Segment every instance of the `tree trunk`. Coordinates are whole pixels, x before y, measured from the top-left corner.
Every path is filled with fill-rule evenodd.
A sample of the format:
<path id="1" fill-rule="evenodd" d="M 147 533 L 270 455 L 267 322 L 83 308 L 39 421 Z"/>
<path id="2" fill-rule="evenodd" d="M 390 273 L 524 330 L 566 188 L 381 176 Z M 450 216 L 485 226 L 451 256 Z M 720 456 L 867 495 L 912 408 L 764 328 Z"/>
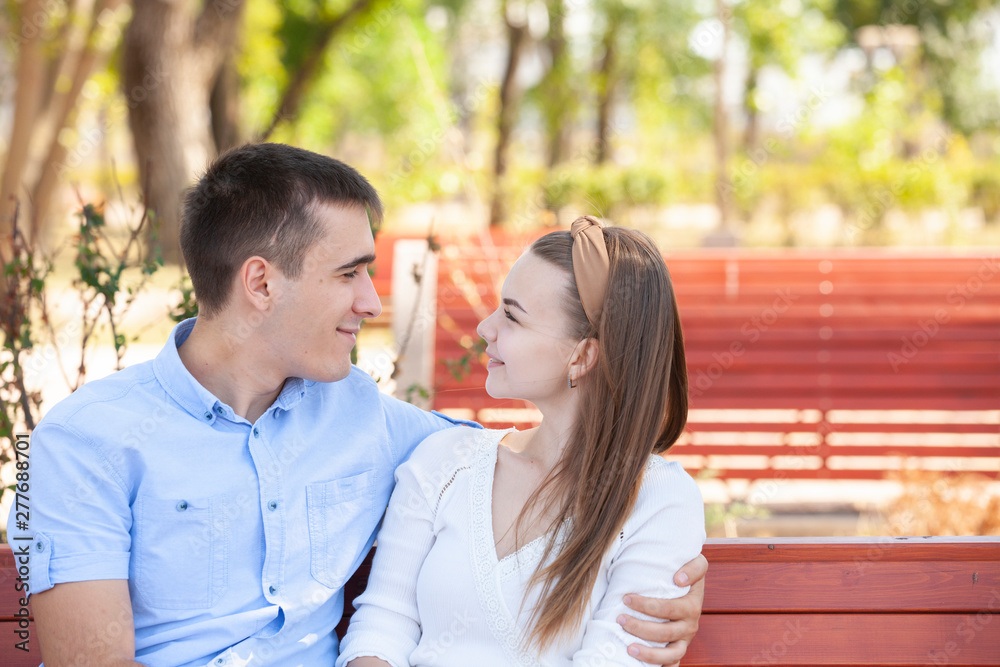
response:
<path id="1" fill-rule="evenodd" d="M 26 0 L 22 6 L 21 22 L 12 27 L 18 35 L 11 38 L 19 42 L 17 70 L 17 88 L 15 96 L 13 121 L 3 173 L 0 183 L 0 248 L 9 258 L 13 231 L 13 220 L 17 199 L 23 199 L 24 192 L 22 188 L 24 171 L 28 162 L 32 125 L 36 120 L 42 102 L 43 90 L 44 63 L 39 29 L 30 23 L 34 17 L 42 14 L 42 0 Z"/>
<path id="2" fill-rule="evenodd" d="M 123 83 L 130 112 L 129 121 L 135 146 L 144 201 L 156 225 L 165 263 L 180 263 L 179 230 L 181 197 L 195 173 L 205 168 L 215 153 L 211 130 L 210 103 L 212 89 L 224 61 L 234 42 L 244 0 L 206 0 L 200 14 L 195 13 L 198 2 L 190 0 L 175 0 L 171 2 L 140 1 L 134 4 L 133 17 L 124 37 Z"/>
<path id="3" fill-rule="evenodd" d="M 757 84 L 758 70 L 751 65 L 748 74 L 744 99 L 744 103 L 747 119 L 747 123 L 744 135 L 744 149 L 748 154 L 756 147 L 758 132 L 758 109 L 756 105 L 755 94 L 757 90 Z"/>
<path id="4" fill-rule="evenodd" d="M 563 21 L 566 11 L 564 0 L 550 0 L 547 4 L 549 19 L 549 31 L 546 42 L 551 58 L 551 67 L 543 84 L 545 91 L 545 99 L 549 102 L 545 106 L 547 135 L 547 164 L 550 169 L 563 162 L 570 149 L 571 134 L 570 109 L 572 101 L 572 92 L 569 85 L 570 65 L 566 45 Z"/>
<path id="5" fill-rule="evenodd" d="M 616 85 L 616 37 L 619 26 L 619 22 L 612 12 L 608 17 L 608 21 L 603 40 L 604 53 L 598 71 L 598 111 L 596 164 L 603 164 L 608 160 L 611 154 L 611 116 L 613 109 L 614 96 Z"/>
<path id="6" fill-rule="evenodd" d="M 728 146 L 728 126 L 724 101 L 724 81 L 729 28 L 729 13 L 724 4 L 724 0 L 716 0 L 717 17 L 721 22 L 723 27 L 720 53 L 714 67 L 715 95 L 715 104 L 713 129 L 715 144 L 716 170 L 716 198 L 720 219 L 720 228 L 729 232 L 729 200 L 732 188 L 728 180 L 727 164 Z"/>
<path id="7" fill-rule="evenodd" d="M 210 97 L 211 127 L 214 144 L 217 153 L 221 153 L 239 144 L 241 140 L 239 105 L 239 79 L 233 59 L 234 54 L 230 53 L 225 60 L 213 85 Z"/>
<path id="8" fill-rule="evenodd" d="M 82 39 L 69 60 L 73 65 L 72 71 L 66 74 L 71 81 L 69 89 L 64 92 L 57 91 L 50 104 L 41 135 L 47 146 L 38 177 L 32 190 L 31 230 L 34 237 L 38 238 L 46 226 L 56 189 L 63 171 L 67 165 L 67 148 L 59 139 L 60 130 L 73 125 L 79 97 L 84 85 L 94 71 L 104 67 L 110 55 L 110 49 L 98 49 L 96 36 L 100 29 L 97 18 L 105 11 L 115 11 L 125 0 L 102 0 L 93 8 L 91 21 L 88 31 L 82 31 Z M 88 142 L 94 137 L 85 137 L 81 143 Z"/>
<path id="9" fill-rule="evenodd" d="M 519 92 L 516 88 L 516 78 L 524 44 L 528 35 L 526 17 L 512 17 L 505 1 L 503 8 L 508 38 L 508 56 L 500 88 L 498 123 L 498 136 L 494 160 L 494 185 L 490 216 L 490 226 L 499 225 L 506 216 L 504 178 L 506 174 L 510 141 L 518 110 Z"/>
<path id="10" fill-rule="evenodd" d="M 39 146 L 48 146 L 53 138 L 62 128 L 57 126 L 57 117 L 61 112 L 65 101 L 68 96 L 63 85 L 57 91 L 55 83 L 70 80 L 75 84 L 75 75 L 80 70 L 79 63 L 81 58 L 92 45 L 89 39 L 93 32 L 95 23 L 92 19 L 98 15 L 93 10 L 93 0 L 85 0 L 87 6 L 83 8 L 78 0 L 70 0 L 67 4 L 67 17 L 55 31 L 56 37 L 47 41 L 45 50 L 48 54 L 45 67 L 46 72 L 42 85 L 42 101 L 38 116 L 32 126 L 32 135 L 33 154 Z M 90 26 L 83 25 L 83 15 L 91 16 Z"/>

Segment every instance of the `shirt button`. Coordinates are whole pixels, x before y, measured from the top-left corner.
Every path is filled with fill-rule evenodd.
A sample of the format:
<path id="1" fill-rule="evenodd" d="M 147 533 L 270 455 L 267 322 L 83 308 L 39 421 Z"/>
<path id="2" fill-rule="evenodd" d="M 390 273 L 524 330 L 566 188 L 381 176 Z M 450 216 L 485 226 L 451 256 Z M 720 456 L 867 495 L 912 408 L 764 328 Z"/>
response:
<path id="1" fill-rule="evenodd" d="M 218 658 L 214 661 L 216 665 L 220 665 L 224 664 L 225 661 L 222 657 Z"/>
<path id="2" fill-rule="evenodd" d="M 271 595 L 275 595 L 277 593 L 277 589 L 274 585 L 270 585 L 268 590 Z"/>
<path id="3" fill-rule="evenodd" d="M 44 552 L 45 548 L 45 546 L 43 542 L 40 541 L 36 543 L 36 547 L 37 551 L 42 552 Z"/>
<path id="4" fill-rule="evenodd" d="M 218 406 L 216 406 L 215 410 L 218 414 L 222 415 L 224 412 L 224 408 L 220 405 Z"/>
<path id="5" fill-rule="evenodd" d="M 212 415 L 211 412 L 206 411 L 203 415 L 206 420 L 210 420 L 212 419 Z"/>
<path id="6" fill-rule="evenodd" d="M 270 511 L 272 511 L 276 510 L 277 506 L 277 502 L 273 500 L 272 500 L 270 501 L 269 501 L 267 506 Z"/>
<path id="7" fill-rule="evenodd" d="M 253 435 L 255 438 L 259 437 L 259 431 L 257 427 L 254 427 L 253 431 Z"/>
<path id="8" fill-rule="evenodd" d="M 188 507 L 188 503 L 184 500 L 180 500 L 176 505 L 176 510 L 180 512 L 185 511 Z"/>

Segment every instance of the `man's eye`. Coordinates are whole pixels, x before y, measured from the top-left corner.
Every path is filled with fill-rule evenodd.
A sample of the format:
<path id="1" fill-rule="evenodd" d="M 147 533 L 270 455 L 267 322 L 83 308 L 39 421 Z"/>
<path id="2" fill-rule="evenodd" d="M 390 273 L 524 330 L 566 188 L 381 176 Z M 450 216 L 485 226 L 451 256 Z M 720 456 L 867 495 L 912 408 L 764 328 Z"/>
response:
<path id="1" fill-rule="evenodd" d="M 348 273 L 344 274 L 344 277 L 353 278 L 357 276 L 359 271 L 355 270 Z"/>

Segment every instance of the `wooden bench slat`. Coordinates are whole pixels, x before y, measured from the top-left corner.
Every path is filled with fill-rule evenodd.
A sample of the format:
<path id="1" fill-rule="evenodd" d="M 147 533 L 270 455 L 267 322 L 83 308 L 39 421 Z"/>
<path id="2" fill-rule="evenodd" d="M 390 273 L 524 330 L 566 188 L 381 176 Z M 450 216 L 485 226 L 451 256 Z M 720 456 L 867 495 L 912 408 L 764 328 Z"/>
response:
<path id="1" fill-rule="evenodd" d="M 859 556 L 871 560 L 878 554 L 878 559 L 887 562 L 940 561 L 943 549 L 951 562 L 968 561 L 1000 561 L 1000 537 L 981 536 L 883 537 L 806 537 L 774 538 L 708 538 L 702 551 L 710 563 L 745 562 L 852 562 Z"/>
<path id="2" fill-rule="evenodd" d="M 981 397 L 960 399 L 956 398 L 910 396 L 904 397 L 882 396 L 878 398 L 877 408 L 887 410 L 960 410 L 964 409 L 979 410 L 997 409 L 997 400 Z M 797 404 L 788 395 L 772 396 L 762 396 L 758 390 L 756 395 L 748 396 L 744 393 L 740 398 L 738 405 L 733 404 L 733 395 L 726 393 L 716 395 L 706 394 L 693 397 L 691 401 L 691 407 L 701 409 L 721 409 L 738 407 L 740 409 L 802 409 L 801 401 Z M 872 398 L 867 395 L 854 395 L 852 396 L 827 396 L 828 402 L 822 409 L 840 409 L 861 410 L 874 408 Z M 464 395 L 469 400 L 475 400 L 476 395 L 472 390 Z M 492 407 L 499 407 L 498 403 L 492 403 Z"/>
<path id="3" fill-rule="evenodd" d="M 706 592 L 704 613 L 789 612 L 974 612 L 992 605 L 1000 611 L 1000 561 L 970 561 L 961 563 L 917 561 L 899 562 L 861 559 L 853 562 L 759 563 L 712 563 L 711 568 L 711 585 Z"/>
<path id="4" fill-rule="evenodd" d="M 978 458 L 982 457 L 995 458 L 1000 457 L 1000 447 L 953 447 L 895 446 L 891 445 L 875 446 L 832 446 L 758 445 L 741 443 L 730 445 L 679 444 L 669 450 L 670 455 L 739 456 L 820 456 L 824 457 L 839 456 L 890 456 Z"/>
<path id="5" fill-rule="evenodd" d="M 681 663 L 686 667 L 703 667 L 741 665 L 772 665 L 776 667 L 834 666 L 863 665 L 869 667 L 947 664 L 951 667 L 996 666 L 1000 660 L 1000 633 L 993 623 L 979 621 L 975 615 L 931 614 L 894 615 L 886 614 L 817 614 L 792 616 L 783 614 L 719 614 L 702 616 L 699 631 Z"/>
<path id="6" fill-rule="evenodd" d="M 830 431 L 840 433 L 862 433 L 886 431 L 895 434 L 917 433 L 935 433 L 973 434 L 977 433 L 998 434 L 997 424 L 981 423 L 923 423 L 909 424 L 872 422 L 874 423 L 839 423 L 829 424 Z M 688 430 L 700 432 L 772 432 L 814 434 L 816 425 L 814 422 L 743 422 L 739 421 L 721 422 L 703 422 L 688 418 Z M 997 443 L 1000 445 L 1000 435 Z"/>
<path id="7" fill-rule="evenodd" d="M 887 364 L 886 350 L 870 347 L 859 349 L 834 349 L 826 351 L 825 361 L 819 361 L 817 350 L 799 349 L 783 350 L 745 345 L 743 353 L 738 357 L 734 357 L 728 370 L 734 370 L 742 367 L 795 366 L 803 365 L 808 368 L 816 368 L 819 363 L 831 366 L 857 366 L 863 369 L 873 364 Z M 963 345 L 961 350 L 946 350 L 939 347 L 925 346 L 907 362 L 912 365 L 926 364 L 953 367 L 969 365 L 974 368 L 983 363 L 998 363 L 998 349 L 1000 344 L 983 342 L 979 349 Z M 726 347 L 696 345 L 693 340 L 691 345 L 685 347 L 688 367 L 699 367 L 719 363 L 718 357 L 726 351 Z"/>
<path id="8" fill-rule="evenodd" d="M 37 645 L 37 639 L 35 639 L 33 632 L 28 644 L 29 651 L 27 652 L 12 648 L 14 642 L 13 638 L 13 633 L 7 631 L 0 623 L 0 634 L 4 635 L 6 641 L 10 641 L 10 646 L 0 648 L 0 664 L 3 667 L 38 667 L 41 662 L 41 655 Z"/>
<path id="9" fill-rule="evenodd" d="M 822 468 L 818 469 L 798 469 L 786 468 L 777 470 L 770 468 L 753 468 L 741 466 L 725 466 L 715 478 L 720 479 L 736 479 L 754 481 L 780 479 L 778 480 L 886 480 L 887 472 L 883 465 L 877 463 L 873 465 L 839 469 Z M 693 467 L 690 472 L 696 473 L 701 468 Z M 713 466 L 711 470 L 718 470 L 720 466 Z"/>

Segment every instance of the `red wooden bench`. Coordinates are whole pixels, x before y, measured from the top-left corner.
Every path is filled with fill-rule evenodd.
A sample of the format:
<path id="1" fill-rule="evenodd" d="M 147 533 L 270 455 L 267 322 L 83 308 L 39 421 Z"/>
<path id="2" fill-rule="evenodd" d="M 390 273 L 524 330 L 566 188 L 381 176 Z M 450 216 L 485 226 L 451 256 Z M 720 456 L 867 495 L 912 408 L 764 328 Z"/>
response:
<path id="1" fill-rule="evenodd" d="M 701 627 L 682 664 L 686 667 L 736 665 L 823 666 L 848 665 L 886 666 L 919 665 L 1000 665 L 1000 537 L 910 537 L 906 538 L 860 538 L 710 539 L 704 550 L 710 566 Z"/>
<path id="2" fill-rule="evenodd" d="M 725 478 L 881 479 L 887 471 L 911 468 L 950 471 L 979 471 L 995 478 L 1000 474 L 1000 256 L 985 254 L 910 253 L 869 250 L 807 251 L 761 251 L 725 249 L 676 252 L 666 256 L 677 294 L 684 329 L 691 389 L 689 428 L 671 452 L 692 473 L 711 468 Z M 499 282 L 530 240 L 496 236 L 481 242 L 466 240 L 442 250 L 439 271 L 435 408 L 493 426 L 531 425 L 538 413 L 521 401 L 493 401 L 483 388 L 486 372 L 477 359 L 470 359 L 468 374 L 455 379 L 443 362 L 463 358 L 476 341 L 475 324 L 495 307 Z"/>
<path id="3" fill-rule="evenodd" d="M 970 666 L 1000 665 L 1000 537 L 853 538 L 709 539 L 703 551 L 711 563 L 700 629 L 682 664 L 686 667 L 769 665 L 784 667 L 866 665 L 870 667 L 932 665 Z M 37 666 L 40 659 L 33 625 L 29 627 L 28 653 L 16 649 L 20 607 L 14 585 L 17 574 L 10 549 L 4 545 L 0 552 L 0 665 L 7 667 Z M 346 598 L 350 602 L 364 589 L 370 558 L 349 583 Z M 337 630 L 343 634 L 347 620 Z"/>

